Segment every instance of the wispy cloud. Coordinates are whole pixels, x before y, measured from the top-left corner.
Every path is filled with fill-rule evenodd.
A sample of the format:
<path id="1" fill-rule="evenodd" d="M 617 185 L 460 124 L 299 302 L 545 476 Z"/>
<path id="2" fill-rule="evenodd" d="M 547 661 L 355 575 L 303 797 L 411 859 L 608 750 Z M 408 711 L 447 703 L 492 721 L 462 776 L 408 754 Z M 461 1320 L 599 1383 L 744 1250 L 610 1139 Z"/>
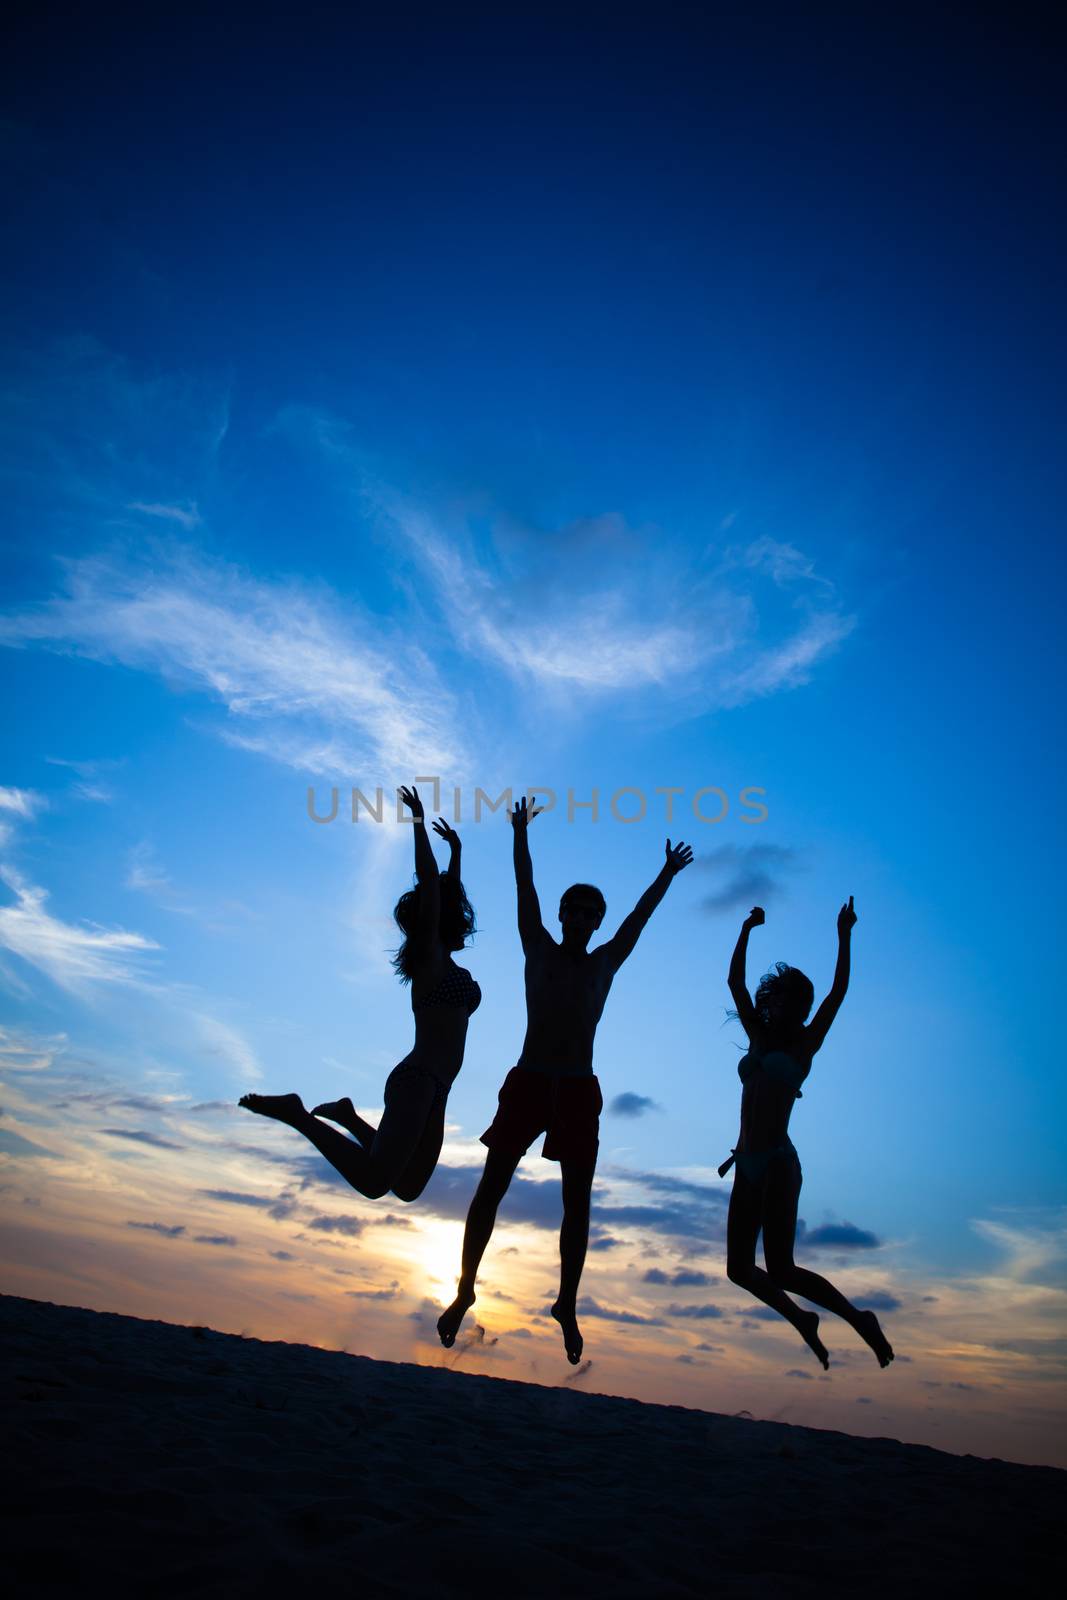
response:
<path id="1" fill-rule="evenodd" d="M 0 786 L 0 848 L 10 843 L 14 835 L 15 823 L 9 820 L 21 821 L 30 820 L 46 803 L 44 797 L 31 790 L 5 786 Z"/>
<path id="2" fill-rule="evenodd" d="M 82 781 L 73 786 L 73 792 L 80 798 L 92 802 L 107 804 L 112 803 L 115 797 L 113 790 L 102 784 Z"/>
<path id="3" fill-rule="evenodd" d="M 5 786 L 0 786 L 0 810 L 1 810 L 29 820 L 44 803 L 44 798 L 34 791 Z"/>
<path id="4" fill-rule="evenodd" d="M 131 502 L 127 509 L 155 518 L 178 523 L 187 530 L 192 530 L 201 525 L 202 518 L 195 503 L 187 506 L 157 503 Z"/>
<path id="5" fill-rule="evenodd" d="M 769 536 L 762 536 L 743 546 L 731 546 L 723 553 L 722 569 L 738 568 L 767 574 L 777 586 L 785 588 L 793 584 L 814 584 L 831 594 L 835 587 L 831 580 L 818 573 L 813 559 L 790 543 L 777 540 Z"/>
<path id="6" fill-rule="evenodd" d="M 1062 1214 L 1055 1226 L 1039 1225 L 1022 1215 L 1016 1217 L 1009 1214 L 1009 1218 L 979 1219 L 972 1223 L 974 1230 L 996 1248 L 1001 1255 L 1001 1274 L 1021 1284 L 1043 1276 L 1067 1283 L 1067 1221 Z M 1057 1273 L 1050 1273 L 1049 1268 L 1058 1268 Z"/>
<path id="7" fill-rule="evenodd" d="M 51 1159 L 59 1159 L 55 1152 L 41 1146 L 10 1129 L 0 1129 L 0 1152 L 16 1158 Z"/>
<path id="8" fill-rule="evenodd" d="M 145 840 L 130 850 L 125 881 L 126 887 L 151 895 L 170 890 L 172 886 L 170 878 L 157 860 L 153 846 Z"/>
<path id="9" fill-rule="evenodd" d="M 491 539 L 478 542 L 455 519 L 445 520 L 378 485 L 368 491 L 417 555 L 457 639 L 467 653 L 491 659 L 510 675 L 548 692 L 635 693 L 666 688 L 701 705 L 729 707 L 807 682 L 816 664 L 846 638 L 857 622 L 840 609 L 832 582 L 817 573 L 814 562 L 796 547 L 766 538 L 697 564 L 661 529 L 632 529 L 616 514 L 587 519 L 556 529 L 524 529 L 500 516 Z M 776 593 L 788 590 L 786 617 L 760 602 L 759 582 Z"/>
<path id="10" fill-rule="evenodd" d="M 153 843 L 143 839 L 128 851 L 124 887 L 144 895 L 169 913 L 195 917 L 198 912 L 185 893 L 179 889 L 159 859 Z"/>
<path id="11" fill-rule="evenodd" d="M 219 1189 L 206 1189 L 201 1192 L 207 1197 L 223 1203 L 241 1205 L 265 1210 L 269 1210 L 275 1203 L 270 1197 L 234 1191 Z"/>
<path id="12" fill-rule="evenodd" d="M 579 1316 L 584 1317 L 599 1318 L 620 1324 L 650 1327 L 659 1327 L 663 1325 L 661 1318 L 644 1316 L 625 1309 L 613 1309 L 600 1304 L 591 1296 L 584 1296 L 578 1300 L 576 1309 Z"/>
<path id="13" fill-rule="evenodd" d="M 6 1072 L 37 1073 L 49 1070 L 65 1049 L 67 1044 L 67 1035 L 63 1033 L 49 1036 L 40 1036 L 0 1026 L 0 1064 Z"/>
<path id="14" fill-rule="evenodd" d="M 229 425 L 227 400 L 201 383 L 138 380 L 126 364 L 89 340 L 57 345 L 18 400 L 18 470 L 53 489 L 53 508 L 73 500 L 96 522 L 109 551 L 66 559 L 58 593 L 0 618 L 0 644 L 77 654 L 151 673 L 224 709 L 211 730 L 230 744 L 313 776 L 364 782 L 370 772 L 394 782 L 421 772 L 470 773 L 472 743 L 485 735 L 493 717 L 486 698 L 461 706 L 439 666 L 437 646 L 493 668 L 513 688 L 537 687 L 545 704 L 581 715 L 590 703 L 609 695 L 635 712 L 647 704 L 681 717 L 802 685 L 856 625 L 811 556 L 790 542 L 761 534 L 744 544 L 719 542 L 695 557 L 666 528 L 633 526 L 615 512 L 585 517 L 554 527 L 534 527 L 484 505 L 421 505 L 372 477 L 345 423 L 295 406 L 278 415 L 277 434 L 311 445 L 318 471 L 340 475 L 358 501 L 363 524 L 377 525 L 383 573 L 410 604 L 404 622 L 390 622 L 358 597 L 294 578 L 267 580 L 167 541 L 167 529 L 190 541 L 202 526 L 201 500 Z M 82 798 L 110 799 L 105 782 L 85 776 Z M 116 532 L 131 534 L 132 556 L 115 549 Z M 160 532 L 155 542 L 139 539 L 146 519 Z"/>
<path id="15" fill-rule="evenodd" d="M 77 780 L 73 783 L 71 792 L 78 798 L 93 802 L 109 804 L 115 800 L 115 790 L 103 780 L 103 775 L 120 766 L 120 762 L 112 760 L 80 761 L 57 757 L 45 757 L 48 764 L 71 770 L 77 775 Z"/>
<path id="16" fill-rule="evenodd" d="M 484 492 L 444 507 L 406 496 L 374 476 L 343 420 L 292 406 L 278 417 L 277 429 L 305 447 L 310 445 L 328 471 L 342 478 L 391 542 L 398 560 L 408 565 L 414 590 L 428 593 L 463 654 L 488 661 L 525 688 L 532 682 L 557 706 L 569 703 L 566 696 L 660 696 L 669 689 L 672 701 L 697 709 L 731 706 L 806 682 L 818 662 L 836 648 L 857 624 L 841 607 L 833 581 L 817 570 L 815 559 L 791 543 L 761 534 L 745 545 L 713 543 L 697 558 L 664 528 L 632 526 L 616 512 L 584 517 L 556 527 L 530 526 L 487 504 Z"/>
<path id="17" fill-rule="evenodd" d="M 68 923 L 53 915 L 47 908 L 48 892 L 28 882 L 9 865 L 0 868 L 0 878 L 15 895 L 14 903 L 0 907 L 0 945 L 46 974 L 53 982 L 70 991 L 81 992 L 88 984 L 138 981 L 140 974 L 137 957 L 160 947 L 154 941 L 134 932 Z"/>
<path id="18" fill-rule="evenodd" d="M 754 660 L 738 670 L 724 673 L 720 690 L 720 704 L 727 709 L 734 708 L 754 699 L 765 697 L 780 690 L 796 688 L 808 682 L 817 663 L 832 653 L 855 630 L 856 618 L 831 610 L 812 613 L 800 627 L 780 642 L 759 653 Z"/>
<path id="19" fill-rule="evenodd" d="M 123 1092 L 110 1087 L 104 1089 L 68 1094 L 57 1105 L 67 1106 L 74 1105 L 97 1111 L 113 1109 L 134 1110 L 163 1115 L 181 1108 L 179 1096 L 153 1095 Z"/>
<path id="20" fill-rule="evenodd" d="M 196 1013 L 194 1018 L 206 1053 L 220 1059 L 235 1072 L 242 1081 L 254 1082 L 262 1079 L 262 1070 L 253 1049 L 236 1028 L 216 1017 L 203 1013 Z"/>
<path id="21" fill-rule="evenodd" d="M 452 697 L 419 647 L 366 617 L 358 603 L 296 581 L 261 582 L 234 567 L 206 561 L 190 549 L 160 544 L 139 560 L 100 555 L 64 561 L 64 590 L 44 603 L 0 618 L 0 642 L 19 647 L 39 646 L 148 671 L 224 705 L 232 721 L 226 730 L 234 742 L 310 771 L 342 777 L 454 770 L 462 755 L 452 724 Z"/>
<path id="22" fill-rule="evenodd" d="M 116 1128 L 103 1128 L 99 1131 L 108 1136 L 146 1145 L 156 1148 L 166 1150 L 180 1151 L 186 1147 L 145 1130 L 131 1130 Z"/>
<path id="23" fill-rule="evenodd" d="M 521 569 L 508 572 L 503 562 L 478 556 L 472 541 L 453 530 L 449 537 L 430 515 L 388 494 L 382 509 L 396 521 L 406 543 L 416 549 L 452 628 L 466 652 L 494 660 L 513 677 L 536 680 L 545 689 L 576 689 L 592 692 L 638 690 L 686 678 L 710 659 L 733 649 L 748 619 L 722 597 L 709 594 L 699 622 L 684 598 L 684 586 L 677 583 L 677 592 L 655 595 L 657 589 L 673 591 L 677 580 L 653 565 L 636 584 L 622 580 L 619 562 L 634 555 L 635 538 L 618 517 L 606 517 L 564 528 L 553 539 L 526 538 Z"/>

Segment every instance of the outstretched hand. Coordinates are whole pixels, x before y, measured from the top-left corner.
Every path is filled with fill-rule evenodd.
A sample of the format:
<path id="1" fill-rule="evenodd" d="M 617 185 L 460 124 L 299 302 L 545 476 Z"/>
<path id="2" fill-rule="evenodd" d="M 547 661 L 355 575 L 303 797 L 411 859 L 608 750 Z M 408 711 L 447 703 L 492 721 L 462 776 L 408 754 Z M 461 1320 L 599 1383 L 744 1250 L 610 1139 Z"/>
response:
<path id="1" fill-rule="evenodd" d="M 527 796 L 523 795 L 514 805 L 510 814 L 513 827 L 518 832 L 526 829 L 530 821 L 544 809 L 544 807 L 528 806 Z"/>
<path id="2" fill-rule="evenodd" d="M 858 919 L 853 907 L 853 896 L 850 895 L 847 905 L 843 905 L 838 913 L 837 924 L 839 934 L 849 933 Z"/>
<path id="3" fill-rule="evenodd" d="M 672 848 L 671 842 L 668 837 L 665 848 L 666 856 L 665 865 L 673 877 L 693 861 L 693 852 L 691 847 L 681 842 Z"/>
<path id="4" fill-rule="evenodd" d="M 765 913 L 763 907 L 755 906 L 751 910 L 748 916 L 745 920 L 744 926 L 751 928 L 765 923 Z"/>
<path id="5" fill-rule="evenodd" d="M 425 814 L 423 804 L 415 788 L 401 785 L 398 789 L 399 796 L 411 810 L 416 821 L 424 821 Z"/>
<path id="6" fill-rule="evenodd" d="M 443 817 L 438 817 L 431 825 L 433 830 L 438 836 L 447 841 L 451 848 L 458 848 L 460 844 L 460 839 L 457 831 L 448 824 Z"/>

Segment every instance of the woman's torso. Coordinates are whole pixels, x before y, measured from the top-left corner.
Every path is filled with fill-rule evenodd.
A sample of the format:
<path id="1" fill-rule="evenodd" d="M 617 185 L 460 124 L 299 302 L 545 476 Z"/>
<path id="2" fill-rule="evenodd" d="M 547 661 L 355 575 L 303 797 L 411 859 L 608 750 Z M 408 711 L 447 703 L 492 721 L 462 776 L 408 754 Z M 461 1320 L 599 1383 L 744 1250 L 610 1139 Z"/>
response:
<path id="1" fill-rule="evenodd" d="M 782 1043 L 756 1037 L 751 1041 L 749 1050 L 739 1063 L 738 1069 L 742 1082 L 741 1125 L 737 1149 L 753 1153 L 787 1147 L 789 1122 L 795 1100 L 800 1097 L 800 1086 L 810 1072 L 811 1054 L 802 1035 L 782 1047 Z"/>
<path id="2" fill-rule="evenodd" d="M 430 1072 L 442 1082 L 451 1085 L 462 1066 L 469 1018 L 480 1003 L 481 991 L 471 974 L 448 958 L 429 962 L 413 974 L 411 996 L 415 1027 L 415 1039 L 412 1049 L 400 1065 L 415 1066 Z"/>

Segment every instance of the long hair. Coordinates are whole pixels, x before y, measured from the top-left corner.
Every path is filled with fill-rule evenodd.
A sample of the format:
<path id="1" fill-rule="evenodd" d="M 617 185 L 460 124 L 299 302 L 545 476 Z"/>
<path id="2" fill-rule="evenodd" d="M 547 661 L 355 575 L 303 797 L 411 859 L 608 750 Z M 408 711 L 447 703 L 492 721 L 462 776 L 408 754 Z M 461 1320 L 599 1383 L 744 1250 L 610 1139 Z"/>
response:
<path id="1" fill-rule="evenodd" d="M 418 936 L 419 913 L 421 904 L 421 885 L 417 884 L 400 896 L 394 909 L 394 918 L 405 938 L 392 957 L 392 965 L 402 983 L 410 982 L 414 972 L 426 954 L 425 941 Z M 445 873 L 439 877 L 440 906 L 437 936 L 449 951 L 458 942 L 464 943 L 476 930 L 475 913 L 460 882 Z"/>
<path id="2" fill-rule="evenodd" d="M 814 989 L 810 979 L 801 970 L 778 961 L 761 979 L 754 998 L 754 1007 L 760 1028 L 768 1041 L 777 1044 L 787 1044 L 795 1041 L 809 1014 L 814 1000 Z"/>

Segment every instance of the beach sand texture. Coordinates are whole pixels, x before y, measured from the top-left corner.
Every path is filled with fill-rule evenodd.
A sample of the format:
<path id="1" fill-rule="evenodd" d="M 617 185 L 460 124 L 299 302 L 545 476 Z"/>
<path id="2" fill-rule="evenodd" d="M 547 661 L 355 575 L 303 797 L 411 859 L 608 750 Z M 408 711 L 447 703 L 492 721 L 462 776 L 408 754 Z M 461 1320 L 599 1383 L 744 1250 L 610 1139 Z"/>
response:
<path id="1" fill-rule="evenodd" d="M 23 1573 L 19 1593 L 239 1596 L 350 1592 L 360 1596 L 602 1597 L 639 1600 L 678 1596 L 970 1595 L 1030 1583 L 1054 1556 L 1067 1502 L 1067 1473 L 948 1454 L 928 1448 L 361 1357 L 0 1296 L 7 1451 L 5 1570 Z"/>

